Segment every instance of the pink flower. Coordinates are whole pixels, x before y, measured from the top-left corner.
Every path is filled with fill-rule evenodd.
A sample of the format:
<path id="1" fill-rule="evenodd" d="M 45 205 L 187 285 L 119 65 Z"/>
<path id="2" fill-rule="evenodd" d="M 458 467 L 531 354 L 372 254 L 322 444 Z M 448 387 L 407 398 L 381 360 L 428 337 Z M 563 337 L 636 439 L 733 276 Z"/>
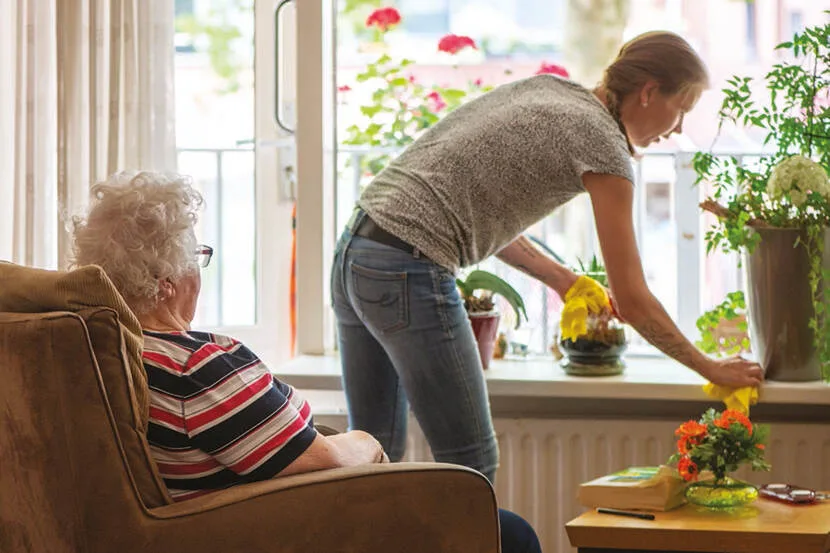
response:
<path id="1" fill-rule="evenodd" d="M 410 75 L 408 78 L 409 82 L 411 83 L 415 83 L 416 79 L 414 75 Z"/>
<path id="2" fill-rule="evenodd" d="M 368 17 L 366 21 L 366 27 L 377 27 L 380 31 L 385 32 L 400 23 L 401 17 L 397 9 L 390 7 L 380 8 L 372 12 Z"/>
<path id="3" fill-rule="evenodd" d="M 472 83 L 477 87 L 481 87 L 483 82 L 482 79 L 483 78 L 478 78 Z"/>
<path id="4" fill-rule="evenodd" d="M 478 49 L 473 39 L 467 36 L 464 36 L 449 34 L 440 39 L 438 45 L 438 51 L 445 52 L 453 55 L 467 47 Z"/>
<path id="5" fill-rule="evenodd" d="M 429 106 L 430 110 L 434 113 L 438 112 L 445 108 L 447 105 L 441 96 L 437 91 L 433 91 L 426 96 Z"/>
<path id="6" fill-rule="evenodd" d="M 350 86 L 348 85 L 343 85 L 338 87 L 338 92 L 344 93 L 348 92 L 352 90 Z"/>
<path id="7" fill-rule="evenodd" d="M 542 62 L 540 67 L 535 74 L 537 75 L 544 74 L 551 74 L 559 76 L 565 78 L 569 78 L 569 74 L 567 70 L 563 67 L 559 65 L 551 63 Z"/>

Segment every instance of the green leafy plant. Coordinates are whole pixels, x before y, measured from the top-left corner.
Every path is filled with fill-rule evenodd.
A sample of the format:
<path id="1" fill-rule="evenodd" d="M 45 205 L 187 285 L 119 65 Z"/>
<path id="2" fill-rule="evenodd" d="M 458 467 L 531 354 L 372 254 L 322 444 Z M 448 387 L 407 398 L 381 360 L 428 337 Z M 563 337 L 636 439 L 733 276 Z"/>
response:
<path id="1" fill-rule="evenodd" d="M 677 439 L 677 452 L 670 458 L 669 463 L 677 466 L 680 475 L 687 481 L 697 480 L 699 474 L 704 471 L 710 471 L 714 476 L 716 481 L 722 481 L 728 474 L 737 471 L 740 465 L 748 463 L 753 471 L 767 471 L 771 468 L 764 458 L 765 446 L 769 433 L 769 428 L 765 425 L 753 425 L 747 416 L 738 411 L 728 409 L 721 413 L 709 408 L 698 421 L 690 420 L 679 426 L 675 432 Z"/>
<path id="2" fill-rule="evenodd" d="M 253 42 L 243 45 L 240 41 L 244 38 L 238 26 L 230 19 L 233 12 L 253 16 L 253 0 L 233 0 L 222 5 L 221 9 L 212 9 L 206 15 L 196 16 L 189 14 L 177 16 L 175 23 L 176 32 L 190 36 L 191 41 L 199 46 L 207 55 L 210 66 L 222 84 L 216 93 L 225 94 L 237 92 L 240 86 L 239 77 L 245 65 L 244 60 L 238 56 L 239 47 L 253 48 Z"/>
<path id="3" fill-rule="evenodd" d="M 344 144 L 356 146 L 368 146 L 386 151 L 365 157 L 363 169 L 370 175 L 375 175 L 387 164 L 392 154 L 412 142 L 425 130 L 434 124 L 445 114 L 455 109 L 468 99 L 488 91 L 493 87 L 483 86 L 480 80 L 468 83 L 465 89 L 423 84 L 406 71 L 415 61 L 408 59 L 395 59 L 385 51 L 385 37 L 401 22 L 401 15 L 393 8 L 381 8 L 370 14 L 366 21 L 366 27 L 374 29 L 374 42 L 382 51 L 374 62 L 369 63 L 356 77 L 357 83 L 368 83 L 376 86 L 371 94 L 371 102 L 359 108 L 366 121 L 348 127 Z M 447 35 L 438 43 L 438 49 L 451 56 L 467 48 L 476 48 L 474 41 L 468 37 Z M 345 85 L 340 87 L 341 92 L 350 93 L 352 87 Z"/>
<path id="4" fill-rule="evenodd" d="M 830 381 L 830 335 L 828 331 L 828 301 L 822 285 L 830 275 L 822 272 L 821 262 L 824 246 L 824 232 L 830 223 L 830 83 L 830 22 L 804 30 L 776 48 L 788 56 L 764 76 L 768 98 L 762 103 L 753 96 L 753 79 L 746 77 L 733 77 L 728 82 L 720 112 L 720 125 L 728 121 L 761 130 L 765 135 L 765 145 L 774 145 L 774 151 L 752 166 L 742 164 L 736 157 L 719 157 L 711 153 L 696 153 L 693 165 L 698 182 L 711 183 L 711 193 L 700 207 L 716 215 L 718 219 L 705 235 L 707 252 L 752 252 L 761 240 L 756 229 L 766 227 L 804 230 L 807 238 L 803 244 L 811 261 L 809 280 L 814 299 L 814 316 L 809 325 L 813 330 L 825 379 Z"/>
<path id="5" fill-rule="evenodd" d="M 696 323 L 697 327 L 701 334 L 701 340 L 695 343 L 701 350 L 710 354 L 733 355 L 750 350 L 750 345 L 747 330 L 745 297 L 742 291 L 730 292 L 724 301 L 699 317 Z M 735 332 L 725 332 L 723 327 L 731 327 Z"/>
<path id="6" fill-rule="evenodd" d="M 516 329 L 520 324 L 523 316 L 525 321 L 528 319 L 523 298 L 510 284 L 491 272 L 480 270 L 474 270 L 465 277 L 456 279 L 456 283 L 464 301 L 468 313 L 485 313 L 495 310 L 493 295 L 500 295 L 510 304 L 516 315 Z"/>
<path id="7" fill-rule="evenodd" d="M 416 62 L 410 59 L 398 59 L 389 54 L 386 38 L 402 21 L 401 15 L 394 7 L 383 7 L 375 10 L 366 18 L 365 28 L 372 31 L 370 45 L 364 46 L 366 50 L 379 50 L 377 58 L 355 76 L 356 83 L 371 88 L 371 101 L 360 106 L 360 110 L 365 120 L 347 127 L 344 145 L 369 147 L 375 151 L 363 158 L 361 168 L 367 177 L 374 176 L 384 168 L 394 154 L 400 151 L 443 117 L 466 102 L 487 92 L 493 88 L 480 79 L 470 80 L 462 87 L 439 86 L 420 82 L 408 69 Z M 474 40 L 466 36 L 449 34 L 439 39 L 436 49 L 451 59 L 462 51 L 478 48 Z M 559 65 L 543 62 L 536 74 L 547 73 L 568 77 L 568 72 Z M 345 84 L 338 88 L 341 95 L 352 94 L 352 86 Z"/>
<path id="8" fill-rule="evenodd" d="M 594 279 L 600 284 L 606 288 L 609 287 L 606 270 L 604 266 L 594 254 L 586 266 L 581 258 L 577 258 L 578 268 L 574 268 L 574 272 L 580 275 L 584 275 Z"/>

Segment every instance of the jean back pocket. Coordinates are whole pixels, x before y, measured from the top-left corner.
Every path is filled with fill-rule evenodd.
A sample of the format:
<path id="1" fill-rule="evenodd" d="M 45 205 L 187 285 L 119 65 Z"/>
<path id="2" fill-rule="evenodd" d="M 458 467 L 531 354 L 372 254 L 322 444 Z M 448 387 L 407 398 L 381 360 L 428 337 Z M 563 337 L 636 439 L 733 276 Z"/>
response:
<path id="1" fill-rule="evenodd" d="M 399 272 L 383 271 L 362 266 L 354 263 L 349 264 L 352 280 L 355 306 L 364 323 L 371 329 L 386 334 L 400 330 L 408 326 L 409 320 L 407 272 Z"/>

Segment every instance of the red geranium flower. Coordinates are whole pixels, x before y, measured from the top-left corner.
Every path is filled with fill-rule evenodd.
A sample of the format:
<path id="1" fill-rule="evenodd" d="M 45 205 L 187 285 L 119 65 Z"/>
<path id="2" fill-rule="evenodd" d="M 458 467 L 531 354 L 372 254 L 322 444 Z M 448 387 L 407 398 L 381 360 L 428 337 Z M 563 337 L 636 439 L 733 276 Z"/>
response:
<path id="1" fill-rule="evenodd" d="M 699 473 L 699 470 L 696 464 L 687 457 L 682 457 L 678 463 L 678 470 L 682 478 L 686 481 L 691 481 L 696 479 Z"/>
<path id="2" fill-rule="evenodd" d="M 464 36 L 449 34 L 440 39 L 438 45 L 438 50 L 444 52 L 451 54 L 455 54 L 467 47 L 478 49 L 473 39 L 467 36 Z"/>
<path id="3" fill-rule="evenodd" d="M 430 109 L 433 113 L 437 113 L 446 107 L 447 105 L 441 96 L 437 91 L 433 91 L 426 96 Z"/>
<path id="4" fill-rule="evenodd" d="M 537 75 L 546 74 L 550 74 L 557 75 L 564 78 L 569 78 L 569 74 L 567 70 L 563 67 L 559 65 L 551 63 L 542 62 L 540 67 L 535 74 Z"/>
<path id="5" fill-rule="evenodd" d="M 383 32 L 400 23 L 401 17 L 397 9 L 390 7 L 380 8 L 372 12 L 368 17 L 366 21 L 366 27 L 376 27 Z"/>

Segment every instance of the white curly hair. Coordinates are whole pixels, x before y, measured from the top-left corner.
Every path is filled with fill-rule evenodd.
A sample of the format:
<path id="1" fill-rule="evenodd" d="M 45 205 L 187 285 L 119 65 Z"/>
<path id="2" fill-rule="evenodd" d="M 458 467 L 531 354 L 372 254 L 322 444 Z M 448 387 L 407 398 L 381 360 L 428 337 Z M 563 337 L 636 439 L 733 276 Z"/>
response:
<path id="1" fill-rule="evenodd" d="M 176 174 L 143 171 L 117 173 L 91 187 L 90 204 L 84 214 L 73 217 L 70 223 L 73 241 L 71 266 L 99 265 L 109 277 L 133 310 L 140 314 L 151 310 L 158 304 L 159 280 L 169 279 L 174 281 L 199 268 L 195 253 L 197 246 L 194 230 L 198 211 L 203 201 L 202 196 L 193 187 L 189 177 Z"/>

